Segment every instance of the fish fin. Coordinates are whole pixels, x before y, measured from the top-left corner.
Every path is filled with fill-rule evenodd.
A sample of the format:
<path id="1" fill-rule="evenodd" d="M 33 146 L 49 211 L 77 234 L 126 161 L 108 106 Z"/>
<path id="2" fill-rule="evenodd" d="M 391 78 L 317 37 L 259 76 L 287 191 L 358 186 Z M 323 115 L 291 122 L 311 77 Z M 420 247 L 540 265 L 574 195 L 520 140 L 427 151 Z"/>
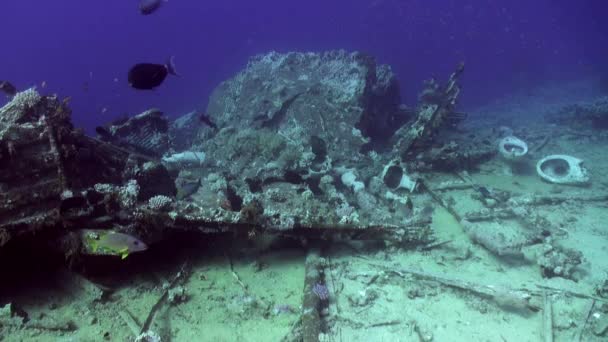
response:
<path id="1" fill-rule="evenodd" d="M 175 58 L 175 56 L 171 56 L 167 62 L 165 66 L 166 66 L 168 73 L 169 73 L 176 76 L 181 76 L 181 75 L 177 73 L 174 60 Z"/>
<path id="2" fill-rule="evenodd" d="M 126 247 L 118 251 L 118 253 L 123 261 L 125 259 L 128 257 L 129 253 L 128 247 Z"/>

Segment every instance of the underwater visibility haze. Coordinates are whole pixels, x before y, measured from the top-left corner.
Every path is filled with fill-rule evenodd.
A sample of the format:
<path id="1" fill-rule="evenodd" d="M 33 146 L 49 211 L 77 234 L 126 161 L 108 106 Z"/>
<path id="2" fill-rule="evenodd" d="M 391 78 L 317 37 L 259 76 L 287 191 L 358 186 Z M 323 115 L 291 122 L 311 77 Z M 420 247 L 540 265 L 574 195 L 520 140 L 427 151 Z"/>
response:
<path id="1" fill-rule="evenodd" d="M 76 1 L 5 0 L 1 2 L 0 120 L 0 341 L 604 341 L 608 339 L 608 162 L 608 3 L 598 0 L 577 1 L 419 0 L 254 1 L 140 0 Z"/>
<path id="2" fill-rule="evenodd" d="M 209 93 L 216 85 L 242 68 L 250 56 L 269 51 L 321 51 L 336 49 L 365 52 L 392 66 L 402 82 L 403 97 L 414 101 L 422 80 L 447 73 L 457 62 L 465 61 L 469 69 L 464 81 L 469 90 L 463 96 L 476 104 L 531 83 L 605 70 L 608 33 L 602 15 L 606 5 L 601 1 L 586 1 L 582 4 L 565 1 L 438 1 L 430 3 L 426 1 L 366 0 L 324 2 L 314 0 L 303 2 L 269 0 L 252 2 L 232 0 L 201 3 L 197 1 L 168 1 L 151 15 L 141 15 L 138 1 L 91 1 L 64 0 L 60 3 L 31 0 L 3 1 L 0 8 L 6 32 L 1 40 L 7 51 L 0 56 L 4 77 L 23 89 L 46 82 L 48 91 L 72 95 L 76 123 L 89 127 L 154 105 L 175 116 L 197 105 L 204 108 Z M 160 91 L 148 94 L 131 91 L 126 81 L 128 69 L 135 63 L 163 63 L 171 56 L 176 56 L 177 69 L 184 73 L 182 81 L 173 80 Z"/>

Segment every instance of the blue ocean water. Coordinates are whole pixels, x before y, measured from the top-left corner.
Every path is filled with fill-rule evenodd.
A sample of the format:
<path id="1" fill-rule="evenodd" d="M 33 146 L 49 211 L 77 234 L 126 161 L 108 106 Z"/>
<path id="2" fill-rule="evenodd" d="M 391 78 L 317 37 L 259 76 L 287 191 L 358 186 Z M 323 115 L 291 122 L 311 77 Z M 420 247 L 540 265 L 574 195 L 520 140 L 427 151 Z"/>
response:
<path id="1" fill-rule="evenodd" d="M 510 91 L 545 81 L 559 81 L 608 69 L 608 25 L 605 21 L 606 5 L 604 1 L 590 0 L 577 2 L 564 0 L 514 1 L 473 0 L 411 1 L 385 0 L 287 1 L 281 0 L 244 1 L 230 0 L 223 1 L 169 0 L 153 15 L 141 16 L 137 0 L 80 1 L 5 0 L 0 3 L 0 16 L 4 29 L 1 38 L 0 70 L 2 79 L 9 80 L 22 89 L 45 82 L 47 91 L 71 97 L 75 123 L 88 129 L 126 114 L 136 114 L 149 107 L 157 107 L 173 117 L 198 108 L 204 108 L 211 89 L 244 67 L 249 56 L 270 51 L 321 51 L 339 48 L 362 51 L 393 67 L 401 83 L 404 102 L 413 103 L 423 80 L 430 77 L 445 78 L 458 62 L 465 61 L 467 70 L 464 79 L 463 104 L 480 104 Z M 182 77 L 169 79 L 155 91 L 137 91 L 128 87 L 126 73 L 133 64 L 141 62 L 163 63 L 171 55 L 176 56 L 177 67 Z"/>

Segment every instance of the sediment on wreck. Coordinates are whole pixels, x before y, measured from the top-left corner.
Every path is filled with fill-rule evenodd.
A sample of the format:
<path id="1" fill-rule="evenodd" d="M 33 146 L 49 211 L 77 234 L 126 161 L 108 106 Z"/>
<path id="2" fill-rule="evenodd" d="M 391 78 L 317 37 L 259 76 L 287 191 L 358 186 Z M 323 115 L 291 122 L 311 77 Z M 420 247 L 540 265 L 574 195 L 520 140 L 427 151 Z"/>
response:
<path id="1" fill-rule="evenodd" d="M 198 118 L 194 112 L 170 125 L 160 110 L 152 109 L 102 128 L 103 135 L 93 138 L 72 127 L 68 102 L 53 96 L 42 96 L 32 89 L 20 94 L 0 111 L 0 186 L 5 190 L 0 202 L 0 230 L 3 243 L 23 233 L 46 230 L 58 235 L 68 232 L 70 227 L 109 229 L 132 235 L 152 244 L 176 232 L 191 231 L 214 234 L 229 231 L 249 236 L 264 232 L 284 236 L 326 240 L 339 236 L 363 240 L 381 240 L 396 246 L 428 245 L 435 239 L 429 222 L 412 216 L 409 189 L 389 187 L 382 179 L 383 169 L 407 149 L 403 133 L 422 129 L 420 140 L 431 140 L 453 110 L 459 93 L 458 80 L 462 67 L 450 77 L 447 84 L 426 97 L 420 111 L 405 110 L 399 99 L 399 84 L 389 66 L 377 64 L 372 57 L 356 52 L 331 51 L 323 53 L 269 53 L 253 57 L 242 71 L 219 85 L 212 93 L 206 113 L 215 127 L 201 125 L 192 127 Z M 165 163 L 167 153 L 198 156 L 195 163 L 178 163 L 177 170 L 168 170 Z M 372 143 L 389 143 L 392 132 L 399 142 L 392 151 L 381 153 L 366 148 Z M 413 125 L 404 124 L 411 115 L 417 116 Z M 433 115 L 427 118 L 425 108 L 434 108 Z M 412 165 L 402 161 L 405 174 Z M 389 132 L 386 137 L 379 138 L 378 131 Z M 447 153 L 436 157 L 444 161 Z"/>
<path id="2" fill-rule="evenodd" d="M 42 97 L 35 90 L 31 89 L 14 96 L 13 100 L 0 109 L 0 186 L 1 190 L 0 199 L 0 247 L 12 237 L 26 232 L 37 231 L 46 226 L 51 226 L 59 221 L 60 194 L 66 189 L 70 170 L 65 167 L 59 144 L 68 139 L 64 134 L 73 130 L 70 120 L 70 113 L 66 103 L 54 97 Z M 72 144 L 66 142 L 66 147 Z"/>
<path id="3" fill-rule="evenodd" d="M 34 89 L 30 89 L 16 95 L 9 103 L 0 109 L 0 203 L 0 246 L 18 236 L 50 232 L 54 236 L 64 234 L 68 231 L 66 223 L 75 216 L 88 218 L 93 219 L 107 214 L 106 210 L 94 210 L 86 207 L 93 199 L 93 192 L 89 191 L 89 199 L 83 195 L 96 184 L 122 184 L 125 170 L 134 164 L 143 164 L 143 159 L 121 147 L 86 136 L 82 131 L 74 128 L 71 122 L 71 111 L 69 107 L 69 98 L 61 100 L 56 96 L 42 96 Z M 39 238 L 49 238 L 44 233 Z M 80 210 L 79 215 L 73 214 Z"/>

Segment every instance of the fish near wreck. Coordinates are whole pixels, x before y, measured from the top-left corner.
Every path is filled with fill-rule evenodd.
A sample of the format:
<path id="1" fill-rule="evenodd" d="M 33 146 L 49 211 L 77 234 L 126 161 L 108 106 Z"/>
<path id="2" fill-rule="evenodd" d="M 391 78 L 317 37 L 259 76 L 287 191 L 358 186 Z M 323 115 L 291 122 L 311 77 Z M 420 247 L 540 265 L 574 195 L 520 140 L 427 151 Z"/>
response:
<path id="1" fill-rule="evenodd" d="M 110 230 L 96 229 L 83 229 L 78 231 L 81 244 L 81 253 L 89 255 L 109 255 L 120 256 L 123 260 L 131 253 L 141 252 L 147 250 L 148 246 L 143 242 L 135 237 L 130 235 Z"/>
<path id="2" fill-rule="evenodd" d="M 160 8 L 163 2 L 167 2 L 167 0 L 140 0 L 139 5 L 139 9 L 141 14 L 144 15 L 148 15 L 153 13 Z"/>
<path id="3" fill-rule="evenodd" d="M 128 74 L 128 81 L 130 86 L 136 89 L 145 90 L 153 89 L 162 84 L 168 74 L 178 76 L 180 75 L 176 72 L 173 55 L 165 64 L 141 63 L 137 64 L 131 68 Z"/>

